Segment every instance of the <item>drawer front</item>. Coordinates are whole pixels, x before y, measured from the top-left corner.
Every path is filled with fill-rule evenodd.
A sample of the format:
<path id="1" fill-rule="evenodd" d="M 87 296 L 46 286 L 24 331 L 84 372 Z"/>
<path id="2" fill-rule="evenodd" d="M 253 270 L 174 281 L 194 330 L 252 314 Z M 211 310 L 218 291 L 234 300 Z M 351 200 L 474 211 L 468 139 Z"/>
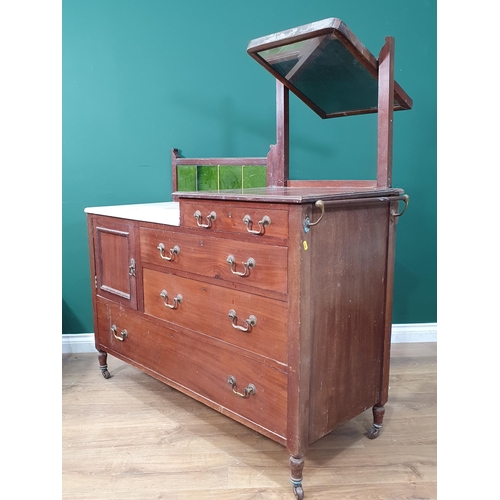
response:
<path id="1" fill-rule="evenodd" d="M 228 351 L 222 342 L 211 343 L 203 341 L 198 334 L 181 334 L 166 327 L 161 326 L 138 315 L 108 304 L 98 303 L 98 314 L 100 335 L 99 339 L 102 344 L 139 364 L 152 370 L 206 399 L 208 404 L 214 407 L 222 406 L 281 436 L 286 436 L 287 374 L 246 357 L 235 350 Z M 120 336 L 125 329 L 127 334 L 123 341 L 116 340 L 110 328 L 114 324 Z M 245 394 L 245 389 L 251 388 L 250 383 L 256 389 L 254 394 Z M 231 376 L 233 384 L 227 383 Z M 233 390 L 241 394 L 237 395 Z"/>
<path id="2" fill-rule="evenodd" d="M 287 326 L 287 306 L 286 302 L 251 294 L 149 269 L 144 269 L 144 310 L 147 314 L 183 327 L 194 330 L 283 363 L 287 360 L 286 336 Z"/>
<path id="3" fill-rule="evenodd" d="M 168 269 L 174 269 L 269 290 L 283 294 L 287 294 L 287 247 L 237 241 L 225 238 L 217 238 L 210 234 L 193 235 L 176 232 L 151 229 L 140 227 L 141 260 L 143 264 L 149 263 L 162 266 Z M 227 262 L 232 257 L 233 263 Z"/>
<path id="4" fill-rule="evenodd" d="M 263 204 L 246 204 L 238 202 L 233 203 L 224 201 L 186 200 L 180 199 L 181 225 L 190 228 L 199 228 L 200 224 L 211 226 L 204 229 L 210 232 L 222 231 L 240 234 L 250 234 L 263 239 L 272 237 L 284 239 L 288 238 L 288 212 L 285 207 L 281 209 Z M 216 219 L 206 219 L 213 211 Z M 199 212 L 200 218 L 194 217 Z"/>
<path id="5" fill-rule="evenodd" d="M 102 302 L 98 300 L 97 305 L 98 330 L 97 335 L 97 342 L 106 348 L 133 360 L 143 365 L 156 370 L 160 363 L 159 350 L 161 339 L 150 334 L 150 330 L 145 322 L 141 320 L 141 317 L 131 311 L 107 302 Z"/>

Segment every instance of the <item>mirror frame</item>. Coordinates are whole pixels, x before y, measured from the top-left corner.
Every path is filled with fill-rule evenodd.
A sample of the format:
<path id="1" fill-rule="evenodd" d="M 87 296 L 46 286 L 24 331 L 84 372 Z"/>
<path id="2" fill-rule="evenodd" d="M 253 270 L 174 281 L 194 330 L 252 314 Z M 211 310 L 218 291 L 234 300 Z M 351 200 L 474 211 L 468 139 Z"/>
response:
<path id="1" fill-rule="evenodd" d="M 346 48 L 359 63 L 372 75 L 374 79 L 378 81 L 378 61 L 350 30 L 343 21 L 337 18 L 329 18 L 255 39 L 248 44 L 247 53 L 267 70 L 279 81 L 314 111 L 323 119 L 378 112 L 378 106 L 369 108 L 361 108 L 353 110 L 329 113 L 317 106 L 308 96 L 304 94 L 292 83 L 274 69 L 259 53 L 266 50 L 314 38 L 333 34 Z M 394 80 L 394 111 L 412 109 L 413 102 L 403 89 Z"/>

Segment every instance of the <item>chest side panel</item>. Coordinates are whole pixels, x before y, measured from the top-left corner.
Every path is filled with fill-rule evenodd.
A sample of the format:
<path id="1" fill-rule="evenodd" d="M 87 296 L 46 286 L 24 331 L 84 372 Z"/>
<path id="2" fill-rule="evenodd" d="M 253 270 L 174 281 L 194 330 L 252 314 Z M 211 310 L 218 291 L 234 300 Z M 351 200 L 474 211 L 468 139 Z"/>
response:
<path id="1" fill-rule="evenodd" d="M 377 402 L 380 394 L 384 336 L 386 272 L 389 211 L 387 204 L 373 205 L 327 207 L 323 221 L 311 230 L 310 250 L 312 254 L 310 278 L 305 284 L 305 293 L 309 295 L 313 313 L 311 317 L 312 347 L 310 393 L 310 418 L 309 439 L 311 443 L 329 432 L 338 425 L 362 412 Z"/>

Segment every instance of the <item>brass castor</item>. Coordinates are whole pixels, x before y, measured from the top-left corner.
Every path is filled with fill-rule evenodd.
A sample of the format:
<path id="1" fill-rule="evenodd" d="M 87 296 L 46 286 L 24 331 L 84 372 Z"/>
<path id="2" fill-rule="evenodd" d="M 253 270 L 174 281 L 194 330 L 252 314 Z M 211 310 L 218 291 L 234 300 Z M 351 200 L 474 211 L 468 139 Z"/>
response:
<path id="1" fill-rule="evenodd" d="M 304 460 L 303 456 L 293 456 L 293 454 L 290 458 L 290 469 L 291 471 L 290 480 L 292 484 L 294 495 L 297 500 L 303 500 L 304 496 L 302 485 L 302 473 L 304 465 Z"/>
<path id="2" fill-rule="evenodd" d="M 99 369 L 100 369 L 102 374 L 105 379 L 109 379 L 111 376 L 107 368 L 108 368 L 107 361 L 107 353 L 104 351 L 97 351 L 99 352 L 98 357 L 99 365 Z"/>
<path id="3" fill-rule="evenodd" d="M 369 431 L 366 434 L 369 439 L 373 439 L 377 438 L 383 425 L 383 420 L 385 412 L 385 407 L 380 403 L 373 406 L 372 410 L 373 416 L 373 424 Z"/>
<path id="4" fill-rule="evenodd" d="M 293 485 L 293 491 L 295 496 L 297 500 L 303 500 L 304 496 L 304 494 L 303 489 L 301 485 Z"/>
<path id="5" fill-rule="evenodd" d="M 370 439 L 374 439 L 378 437 L 379 436 L 382 425 L 375 424 L 374 423 L 370 429 L 369 429 L 367 433 L 367 437 Z"/>

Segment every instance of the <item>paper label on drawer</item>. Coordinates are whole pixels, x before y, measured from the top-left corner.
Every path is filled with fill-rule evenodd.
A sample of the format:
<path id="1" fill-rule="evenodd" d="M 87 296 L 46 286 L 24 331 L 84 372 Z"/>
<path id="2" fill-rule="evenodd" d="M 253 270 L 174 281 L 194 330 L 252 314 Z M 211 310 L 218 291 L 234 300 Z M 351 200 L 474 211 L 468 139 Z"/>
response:
<path id="1" fill-rule="evenodd" d="M 307 241 L 304 240 L 303 242 L 303 246 L 304 250 L 308 251 L 306 250 L 308 250 L 308 246 Z"/>

